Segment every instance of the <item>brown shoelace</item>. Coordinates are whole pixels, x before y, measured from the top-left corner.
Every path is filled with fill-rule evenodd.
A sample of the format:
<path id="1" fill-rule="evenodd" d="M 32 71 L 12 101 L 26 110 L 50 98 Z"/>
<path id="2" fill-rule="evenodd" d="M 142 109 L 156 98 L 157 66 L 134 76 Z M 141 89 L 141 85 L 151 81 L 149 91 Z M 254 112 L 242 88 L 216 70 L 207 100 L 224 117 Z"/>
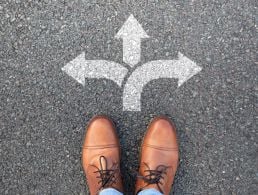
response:
<path id="1" fill-rule="evenodd" d="M 147 169 L 143 171 L 147 173 L 147 175 L 143 176 L 138 174 L 137 177 L 143 180 L 144 180 L 145 183 L 147 183 L 141 190 L 148 186 L 148 185 L 155 184 L 156 184 L 160 192 L 163 194 L 163 192 L 160 186 L 161 185 L 163 185 L 162 181 L 160 181 L 164 179 L 164 176 L 162 176 L 167 174 L 167 169 L 171 167 L 169 167 L 164 165 L 161 165 L 157 166 L 155 170 L 151 170 L 147 164 L 145 163 L 144 163 L 147 168 Z"/>
<path id="2" fill-rule="evenodd" d="M 95 177 L 98 179 L 99 179 L 98 184 L 100 184 L 100 186 L 99 191 L 105 188 L 112 187 L 112 185 L 116 183 L 116 178 L 117 180 L 116 173 L 120 171 L 117 163 L 114 163 L 110 169 L 107 169 L 107 160 L 105 156 L 100 156 L 99 160 L 100 166 L 100 168 L 94 165 L 91 166 L 93 166 L 98 170 L 93 173 L 97 173 L 99 175 Z M 103 166 L 103 161 L 105 162 Z"/>

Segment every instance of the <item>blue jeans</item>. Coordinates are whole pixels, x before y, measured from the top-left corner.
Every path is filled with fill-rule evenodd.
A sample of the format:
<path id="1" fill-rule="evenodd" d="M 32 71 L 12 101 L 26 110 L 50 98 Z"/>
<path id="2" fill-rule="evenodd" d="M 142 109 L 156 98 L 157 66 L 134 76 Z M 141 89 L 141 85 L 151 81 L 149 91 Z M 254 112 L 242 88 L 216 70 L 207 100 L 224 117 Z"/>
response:
<path id="1" fill-rule="evenodd" d="M 105 189 L 101 191 L 100 191 L 99 195 L 122 195 L 124 194 L 112 188 L 108 188 L 106 189 Z M 160 192 L 155 189 L 145 189 L 147 190 L 143 190 L 138 193 L 138 195 L 163 195 Z"/>

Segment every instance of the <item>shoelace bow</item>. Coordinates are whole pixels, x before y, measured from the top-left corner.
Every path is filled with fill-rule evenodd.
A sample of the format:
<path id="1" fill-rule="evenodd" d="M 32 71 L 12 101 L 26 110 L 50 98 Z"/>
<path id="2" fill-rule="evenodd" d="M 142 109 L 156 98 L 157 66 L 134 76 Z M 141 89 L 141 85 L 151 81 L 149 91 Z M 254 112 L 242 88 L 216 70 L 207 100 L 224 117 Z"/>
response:
<path id="1" fill-rule="evenodd" d="M 98 184 L 100 184 L 100 186 L 99 190 L 101 190 L 105 188 L 112 187 L 112 185 L 116 183 L 116 178 L 117 180 L 116 174 L 119 170 L 118 165 L 117 163 L 114 163 L 110 169 L 107 169 L 107 160 L 105 156 L 100 156 L 99 160 L 100 166 L 100 168 L 94 165 L 91 166 L 93 166 L 98 170 L 93 173 L 98 173 L 99 175 L 95 178 L 99 179 Z M 104 164 L 103 166 L 103 162 L 104 160 Z"/>
<path id="2" fill-rule="evenodd" d="M 148 183 L 141 189 L 143 189 L 149 185 L 154 184 L 156 184 L 160 192 L 163 194 L 163 192 L 160 186 L 161 185 L 163 185 L 162 181 L 160 180 L 164 179 L 164 176 L 162 176 L 167 174 L 167 169 L 171 167 L 163 165 L 161 165 L 157 166 L 155 170 L 151 170 L 147 164 L 145 163 L 144 162 L 145 166 L 149 169 L 143 170 L 148 174 L 144 176 L 138 174 L 137 177 L 141 179 L 146 183 Z"/>

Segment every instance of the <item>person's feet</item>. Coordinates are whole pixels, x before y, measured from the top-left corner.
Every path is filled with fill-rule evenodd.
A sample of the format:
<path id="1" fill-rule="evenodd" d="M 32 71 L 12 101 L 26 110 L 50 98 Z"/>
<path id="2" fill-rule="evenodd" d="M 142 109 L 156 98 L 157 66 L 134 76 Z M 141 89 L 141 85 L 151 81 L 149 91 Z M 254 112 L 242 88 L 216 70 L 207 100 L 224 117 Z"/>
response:
<path id="1" fill-rule="evenodd" d="M 118 140 L 113 122 L 108 118 L 104 116 L 96 116 L 89 123 L 84 141 L 82 152 L 82 161 L 83 169 L 86 175 L 88 185 L 90 192 L 90 194 L 94 195 L 103 189 L 111 187 L 116 189 L 121 192 L 123 191 L 122 185 L 122 181 L 120 171 L 120 155 L 119 140 Z"/>
<path id="2" fill-rule="evenodd" d="M 140 191 L 145 189 L 154 188 L 159 191 L 163 194 L 167 195 L 170 191 L 173 183 L 175 174 L 177 169 L 179 156 L 177 140 L 175 127 L 169 119 L 165 117 L 157 117 L 151 122 L 149 126 L 142 144 L 139 174 L 137 178 L 136 187 L 136 194 Z"/>

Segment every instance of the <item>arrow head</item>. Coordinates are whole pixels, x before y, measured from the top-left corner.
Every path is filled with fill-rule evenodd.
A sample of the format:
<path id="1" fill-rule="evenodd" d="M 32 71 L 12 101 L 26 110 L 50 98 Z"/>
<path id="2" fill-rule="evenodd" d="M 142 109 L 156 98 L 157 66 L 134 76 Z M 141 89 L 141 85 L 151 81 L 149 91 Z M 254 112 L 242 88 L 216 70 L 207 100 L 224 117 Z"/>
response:
<path id="1" fill-rule="evenodd" d="M 62 71 L 66 72 L 68 75 L 72 77 L 84 86 L 85 84 L 85 77 L 84 73 L 85 67 L 84 65 L 86 60 L 85 59 L 85 52 L 84 52 L 78 56 L 74 59 L 65 65 L 62 69 Z"/>
<path id="2" fill-rule="evenodd" d="M 179 87 L 185 82 L 193 76 L 200 72 L 202 69 L 202 67 L 198 66 L 196 63 L 185 56 L 181 53 L 179 51 L 178 56 L 179 60 L 177 62 L 179 63 L 181 70 L 181 74 L 179 75 L 178 82 L 178 87 Z"/>
<path id="3" fill-rule="evenodd" d="M 115 38 L 119 39 L 120 38 L 149 38 L 149 37 L 142 27 L 140 23 L 136 20 L 134 16 L 131 14 L 129 17 L 118 32 L 115 37 Z"/>

